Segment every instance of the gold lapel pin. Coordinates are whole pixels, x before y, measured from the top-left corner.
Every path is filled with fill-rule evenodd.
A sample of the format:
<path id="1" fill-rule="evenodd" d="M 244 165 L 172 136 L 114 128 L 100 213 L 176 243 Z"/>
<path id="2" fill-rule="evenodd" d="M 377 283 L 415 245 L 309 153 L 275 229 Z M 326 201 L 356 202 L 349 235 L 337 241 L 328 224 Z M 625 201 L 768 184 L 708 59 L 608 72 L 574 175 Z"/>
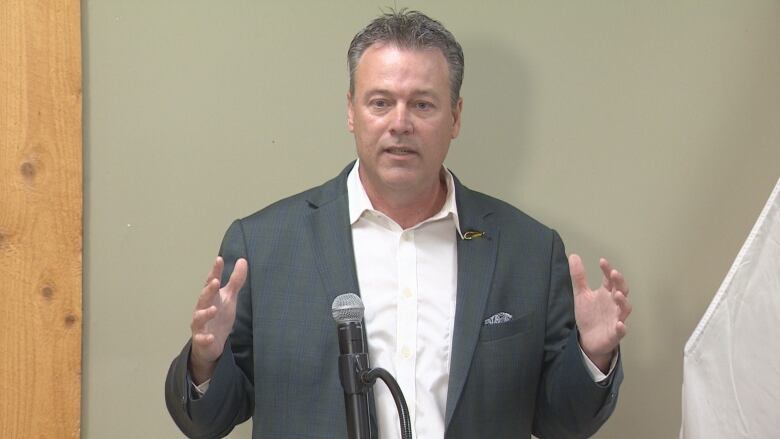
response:
<path id="1" fill-rule="evenodd" d="M 463 235 L 463 239 L 466 240 L 471 240 L 477 238 L 486 238 L 486 233 L 481 231 L 477 231 L 472 230 L 465 232 Z"/>

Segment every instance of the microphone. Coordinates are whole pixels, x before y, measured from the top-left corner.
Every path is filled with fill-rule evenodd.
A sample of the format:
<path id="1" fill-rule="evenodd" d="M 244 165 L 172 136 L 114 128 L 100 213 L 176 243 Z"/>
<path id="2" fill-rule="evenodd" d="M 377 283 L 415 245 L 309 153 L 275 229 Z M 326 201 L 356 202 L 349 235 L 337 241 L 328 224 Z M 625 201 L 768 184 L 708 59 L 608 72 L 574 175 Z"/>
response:
<path id="1" fill-rule="evenodd" d="M 369 369 L 369 365 L 361 322 L 364 314 L 364 306 L 360 297 L 352 293 L 348 293 L 337 296 L 332 303 L 332 315 L 337 324 L 340 354 L 339 359 L 339 375 L 344 392 L 347 423 L 348 439 L 370 439 L 368 400 L 368 393 L 369 385 L 361 379 L 361 375 Z"/>

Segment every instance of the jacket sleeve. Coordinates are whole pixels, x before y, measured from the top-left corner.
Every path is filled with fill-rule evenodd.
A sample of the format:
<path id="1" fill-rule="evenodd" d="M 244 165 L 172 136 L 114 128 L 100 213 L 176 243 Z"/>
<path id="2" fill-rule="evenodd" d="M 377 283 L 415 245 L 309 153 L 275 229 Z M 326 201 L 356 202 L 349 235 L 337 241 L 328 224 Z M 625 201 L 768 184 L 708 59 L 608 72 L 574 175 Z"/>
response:
<path id="1" fill-rule="evenodd" d="M 188 364 L 191 346 L 191 342 L 187 343 L 179 355 L 173 361 L 166 376 L 165 390 L 166 406 L 174 421 L 183 433 L 189 438 L 218 438 L 226 436 L 236 425 L 248 419 L 252 414 L 254 406 L 252 335 L 251 272 L 239 294 L 234 325 L 210 382 L 208 390 L 202 397 L 196 399 L 193 394 L 192 383 L 189 377 Z M 223 286 L 227 281 L 237 260 L 242 257 L 246 258 L 246 244 L 240 221 L 235 221 L 226 232 L 220 251 L 225 263 L 221 281 Z"/>
<path id="2" fill-rule="evenodd" d="M 558 234 L 553 232 L 551 259 L 551 270 L 544 351 L 544 366 L 542 379 L 538 391 L 533 430 L 533 434 L 540 438 L 583 438 L 591 436 L 599 429 L 612 413 L 616 405 L 618 389 L 623 377 L 620 359 L 605 383 L 595 383 L 588 372 L 580 350 L 574 316 L 573 296 L 568 263 L 563 244 Z"/>

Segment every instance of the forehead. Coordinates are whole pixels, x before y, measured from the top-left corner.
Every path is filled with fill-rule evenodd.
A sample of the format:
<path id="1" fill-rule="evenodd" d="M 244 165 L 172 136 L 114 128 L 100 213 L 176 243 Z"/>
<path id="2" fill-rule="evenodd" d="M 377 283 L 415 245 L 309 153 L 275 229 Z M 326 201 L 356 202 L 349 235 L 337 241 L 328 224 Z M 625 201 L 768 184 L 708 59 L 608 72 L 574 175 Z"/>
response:
<path id="1" fill-rule="evenodd" d="M 449 87 L 449 72 L 446 60 L 441 50 L 437 48 L 415 49 L 408 49 L 385 43 L 375 43 L 363 52 L 359 60 L 355 73 L 356 86 L 373 86 L 378 83 L 391 82 L 399 85 L 416 83 L 417 84 L 424 84 L 428 87 Z"/>

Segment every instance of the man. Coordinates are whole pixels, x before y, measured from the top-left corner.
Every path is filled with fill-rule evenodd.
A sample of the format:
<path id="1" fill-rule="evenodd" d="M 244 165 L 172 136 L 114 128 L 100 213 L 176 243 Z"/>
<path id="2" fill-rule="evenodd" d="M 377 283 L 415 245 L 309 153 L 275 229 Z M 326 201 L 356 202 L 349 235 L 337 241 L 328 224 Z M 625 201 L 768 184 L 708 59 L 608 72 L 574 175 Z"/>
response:
<path id="1" fill-rule="evenodd" d="M 166 404 L 178 426 L 191 437 L 221 437 L 252 415 L 254 423 L 253 437 L 336 438 L 346 437 L 345 409 L 337 370 L 338 344 L 329 308 L 334 297 L 346 292 L 359 292 L 364 300 L 370 362 L 395 374 L 409 404 L 415 438 L 530 437 L 574 438 L 592 435 L 612 413 L 622 375 L 617 352 L 631 308 L 627 300 L 628 289 L 623 276 L 602 259 L 603 283 L 597 290 L 589 290 L 581 260 L 574 254 L 567 260 L 559 235 L 506 203 L 466 189 L 443 165 L 450 143 L 459 133 L 463 103 L 459 95 L 464 60 L 459 44 L 441 24 L 420 13 L 400 11 L 382 15 L 355 36 L 349 49 L 350 87 L 347 97 L 349 130 L 355 135 L 358 159 L 334 179 L 321 186 L 279 202 L 231 225 L 196 306 L 191 325 L 192 339 L 171 365 L 166 384 Z M 381 438 L 399 437 L 394 403 L 381 385 L 375 387 L 373 416 Z"/>

